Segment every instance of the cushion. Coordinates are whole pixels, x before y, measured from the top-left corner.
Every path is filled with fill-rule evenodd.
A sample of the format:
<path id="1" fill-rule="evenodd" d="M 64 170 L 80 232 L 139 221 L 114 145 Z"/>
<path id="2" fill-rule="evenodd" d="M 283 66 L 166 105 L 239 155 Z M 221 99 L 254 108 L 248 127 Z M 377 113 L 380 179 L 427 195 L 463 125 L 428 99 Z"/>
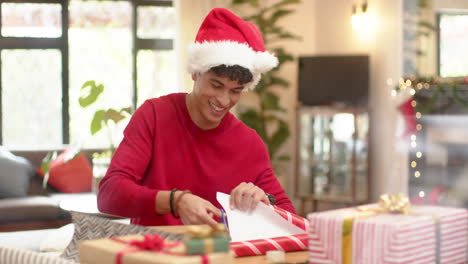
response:
<path id="1" fill-rule="evenodd" d="M 40 243 L 39 248 L 39 252 L 58 252 L 62 253 L 72 240 L 74 232 L 74 224 L 70 223 L 59 228 L 52 230 L 44 240 Z"/>
<path id="2" fill-rule="evenodd" d="M 52 264 L 73 264 L 76 262 L 66 260 L 61 258 L 47 255 L 28 250 L 21 249 L 15 248 L 10 248 L 0 247 L 0 263 L 5 264 L 31 263 Z"/>
<path id="3" fill-rule="evenodd" d="M 15 231 L 4 232 L 0 232 L 0 248 L 6 247 L 11 248 L 19 248 L 38 252 L 40 245 L 45 238 L 48 237 L 49 233 L 56 229 L 36 229 L 38 230 Z"/>
<path id="4" fill-rule="evenodd" d="M 81 152 L 76 156 L 68 161 L 66 157 L 71 150 L 66 150 L 57 157 L 56 159 L 51 162 L 49 170 L 49 176 L 48 183 L 61 192 L 70 193 L 89 192 L 92 188 L 92 167 L 86 156 Z M 37 174 L 44 178 L 44 173 L 40 167 L 37 171 Z"/>
<path id="5" fill-rule="evenodd" d="M 28 160 L 22 157 L 17 156 L 13 154 L 6 149 L 0 148 L 0 198 L 6 198 L 19 197 L 26 196 L 29 188 L 29 183 L 31 178 L 34 174 L 34 170 L 32 166 Z"/>
<path id="6" fill-rule="evenodd" d="M 175 234 L 149 228 L 144 226 L 125 224 L 114 222 L 107 218 L 80 213 L 71 211 L 73 221 L 75 225 L 75 231 L 72 239 L 62 255 L 65 258 L 79 262 L 78 250 L 77 246 L 79 241 L 84 240 L 107 238 L 115 236 L 120 236 L 132 234 L 159 234 L 163 237 L 174 240 L 182 240 L 182 234 Z"/>

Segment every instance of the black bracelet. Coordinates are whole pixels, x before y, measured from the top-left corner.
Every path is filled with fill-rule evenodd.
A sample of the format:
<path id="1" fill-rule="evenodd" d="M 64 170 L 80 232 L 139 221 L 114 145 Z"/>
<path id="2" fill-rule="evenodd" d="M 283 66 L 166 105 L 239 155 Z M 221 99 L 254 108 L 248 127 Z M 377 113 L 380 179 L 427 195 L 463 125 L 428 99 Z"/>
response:
<path id="1" fill-rule="evenodd" d="M 265 193 L 268 198 L 271 205 L 275 205 L 276 201 L 276 199 L 274 195 L 267 193 Z"/>
<path id="2" fill-rule="evenodd" d="M 174 218 L 181 218 L 175 214 L 174 203 L 174 196 L 176 191 L 178 191 L 178 189 L 174 188 L 173 190 L 172 188 L 169 199 L 170 209 L 171 213 Z"/>

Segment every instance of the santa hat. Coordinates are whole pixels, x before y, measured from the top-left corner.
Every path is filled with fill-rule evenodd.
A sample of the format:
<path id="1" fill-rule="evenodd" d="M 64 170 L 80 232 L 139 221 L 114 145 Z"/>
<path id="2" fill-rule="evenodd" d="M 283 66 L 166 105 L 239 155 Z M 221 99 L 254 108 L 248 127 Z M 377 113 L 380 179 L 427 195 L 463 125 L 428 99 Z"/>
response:
<path id="1" fill-rule="evenodd" d="M 224 64 L 228 66 L 238 65 L 248 69 L 253 74 L 253 81 L 244 86 L 248 89 L 253 89 L 260 80 L 262 74 L 277 66 L 278 62 L 277 58 L 272 54 L 265 50 L 263 38 L 260 32 L 255 25 L 240 18 L 228 10 L 223 8 L 214 8 L 209 13 L 201 25 L 196 37 L 195 42 L 189 45 L 188 54 L 188 71 L 191 73 L 202 73 L 207 72 L 210 68 Z"/>

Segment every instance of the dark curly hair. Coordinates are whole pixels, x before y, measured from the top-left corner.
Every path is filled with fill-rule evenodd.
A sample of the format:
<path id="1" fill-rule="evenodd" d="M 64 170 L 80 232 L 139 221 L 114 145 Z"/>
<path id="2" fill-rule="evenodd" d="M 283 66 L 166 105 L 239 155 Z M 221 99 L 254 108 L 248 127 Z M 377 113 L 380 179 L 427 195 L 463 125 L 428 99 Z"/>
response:
<path id="1" fill-rule="evenodd" d="M 221 65 L 210 68 L 209 72 L 211 72 L 215 74 L 219 77 L 227 77 L 232 81 L 237 81 L 242 85 L 243 85 L 252 81 L 253 77 L 252 73 L 248 69 L 238 65 L 228 66 L 227 66 L 223 64 Z"/>

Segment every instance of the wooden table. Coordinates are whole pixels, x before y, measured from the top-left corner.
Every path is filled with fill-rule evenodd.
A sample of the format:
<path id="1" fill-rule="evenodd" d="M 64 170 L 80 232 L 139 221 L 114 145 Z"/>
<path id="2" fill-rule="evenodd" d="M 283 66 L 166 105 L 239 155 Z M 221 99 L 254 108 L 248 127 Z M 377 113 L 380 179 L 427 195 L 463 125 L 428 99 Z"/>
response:
<path id="1" fill-rule="evenodd" d="M 290 252 L 285 254 L 286 260 L 285 258 L 286 263 L 305 263 L 308 259 L 308 251 L 299 251 L 297 252 Z M 249 257 L 243 257 L 235 258 L 234 261 L 235 264 L 245 264 L 249 263 L 262 264 L 269 264 L 265 256 L 253 256 Z M 156 226 L 151 228 L 153 228 L 164 231 L 175 233 L 185 233 L 188 227 L 189 226 Z"/>

